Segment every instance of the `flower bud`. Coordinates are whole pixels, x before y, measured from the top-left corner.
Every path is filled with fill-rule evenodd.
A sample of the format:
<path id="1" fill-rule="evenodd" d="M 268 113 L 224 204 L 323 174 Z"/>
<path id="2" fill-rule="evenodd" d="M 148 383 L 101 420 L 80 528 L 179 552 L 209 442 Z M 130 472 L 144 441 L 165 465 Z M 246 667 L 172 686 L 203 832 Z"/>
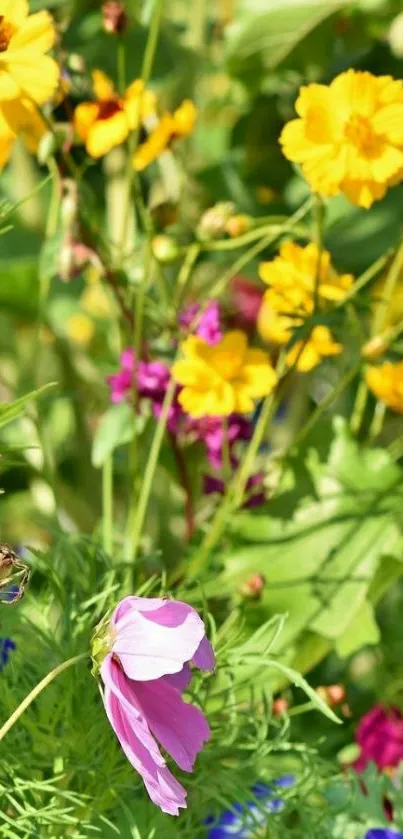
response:
<path id="1" fill-rule="evenodd" d="M 165 263 L 170 263 L 176 261 L 180 254 L 180 250 L 175 240 L 167 235 L 161 234 L 155 236 L 152 240 L 152 250 L 154 255 L 158 262 Z"/>
<path id="2" fill-rule="evenodd" d="M 387 37 L 391 51 L 398 58 L 403 58 L 403 11 L 394 18 L 391 24 Z"/>
<path id="3" fill-rule="evenodd" d="M 250 599 L 257 599 L 260 597 L 266 583 L 266 580 L 263 574 L 257 573 L 249 578 L 241 587 L 240 592 L 245 598 Z"/>
<path id="4" fill-rule="evenodd" d="M 321 699 L 327 704 L 331 707 L 335 707 L 340 705 L 345 702 L 346 696 L 346 692 L 344 686 L 340 684 L 334 684 L 336 685 L 322 686 L 317 688 L 316 692 Z"/>
<path id="5" fill-rule="evenodd" d="M 235 205 L 231 202 L 219 202 L 209 209 L 202 215 L 197 230 L 197 236 L 202 241 L 207 241 L 218 238 L 224 235 L 226 231 L 226 226 L 230 218 L 234 215 Z"/>
<path id="6" fill-rule="evenodd" d="M 116 35 L 121 35 L 125 33 L 128 27 L 128 17 L 126 13 L 124 3 L 117 0 L 109 0 L 102 5 L 103 20 L 103 26 L 106 33 Z"/>
<path id="7" fill-rule="evenodd" d="M 283 715 L 287 712 L 289 705 L 288 700 L 283 697 L 279 697 L 273 701 L 272 708 L 272 712 L 274 716 L 279 716 Z"/>
<path id="8" fill-rule="evenodd" d="M 25 563 L 21 562 L 17 554 L 6 544 L 0 544 L 0 602 L 3 604 L 11 604 L 21 599 L 23 595 L 30 576 L 30 572 L 28 567 Z"/>
<path id="9" fill-rule="evenodd" d="M 37 151 L 37 158 L 40 165 L 45 165 L 54 154 L 56 150 L 56 141 L 55 137 L 53 133 L 49 131 L 44 134 L 41 138 Z"/>
<path id="10" fill-rule="evenodd" d="M 377 335 L 370 339 L 362 348 L 362 355 L 367 359 L 371 360 L 376 359 L 380 357 L 385 353 L 388 348 L 388 343 L 385 336 Z"/>
<path id="11" fill-rule="evenodd" d="M 231 238 L 236 238 L 248 232 L 252 229 L 253 225 L 253 219 L 246 215 L 239 214 L 231 217 L 226 223 L 225 230 Z"/>
<path id="12" fill-rule="evenodd" d="M 71 229 L 76 219 L 78 206 L 78 192 L 76 183 L 70 179 L 65 179 L 62 184 L 61 216 L 63 226 L 67 229 Z"/>

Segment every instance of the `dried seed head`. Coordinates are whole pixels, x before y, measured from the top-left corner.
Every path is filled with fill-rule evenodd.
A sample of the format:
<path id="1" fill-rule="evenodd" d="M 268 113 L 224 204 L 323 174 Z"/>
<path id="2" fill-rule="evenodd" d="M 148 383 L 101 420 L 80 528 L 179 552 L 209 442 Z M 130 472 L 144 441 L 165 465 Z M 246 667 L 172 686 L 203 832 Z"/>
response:
<path id="1" fill-rule="evenodd" d="M 110 0 L 102 5 L 103 18 L 103 25 L 104 29 L 108 34 L 121 35 L 128 29 L 128 17 L 126 13 L 124 4 L 118 0 Z"/>
<path id="2" fill-rule="evenodd" d="M 8 605 L 12 604 L 20 600 L 23 596 L 29 580 L 30 572 L 28 567 L 8 545 L 0 543 L 0 603 Z"/>

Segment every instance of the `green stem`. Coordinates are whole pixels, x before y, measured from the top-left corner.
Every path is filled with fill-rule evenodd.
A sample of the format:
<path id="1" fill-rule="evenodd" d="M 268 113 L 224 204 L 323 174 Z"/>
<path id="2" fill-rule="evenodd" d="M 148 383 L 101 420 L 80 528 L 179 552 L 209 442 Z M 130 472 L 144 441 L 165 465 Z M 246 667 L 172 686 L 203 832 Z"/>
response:
<path id="1" fill-rule="evenodd" d="M 141 488 L 137 506 L 131 510 L 131 515 L 129 518 L 129 532 L 126 547 L 131 559 L 135 559 L 138 553 L 152 488 L 160 451 L 164 436 L 170 409 L 174 398 L 176 386 L 175 382 L 171 381 L 166 392 L 160 416 L 155 431 Z"/>
<path id="2" fill-rule="evenodd" d="M 111 454 L 105 462 L 102 469 L 102 484 L 103 530 L 103 547 L 106 554 L 111 555 L 113 548 L 113 457 Z"/>
<path id="3" fill-rule="evenodd" d="M 119 92 L 122 96 L 124 94 L 126 86 L 126 60 L 125 45 L 123 40 L 120 36 L 119 40 L 117 52 L 117 68 L 118 86 Z"/>
<path id="4" fill-rule="evenodd" d="M 336 386 L 317 406 L 310 416 L 307 422 L 294 439 L 293 444 L 295 446 L 299 445 L 307 436 L 323 414 L 341 394 L 353 380 L 360 370 L 361 362 L 348 370 Z"/>
<path id="5" fill-rule="evenodd" d="M 179 309 L 187 289 L 191 273 L 200 253 L 200 245 L 197 243 L 193 243 L 188 249 L 184 260 L 179 272 L 178 279 L 176 284 L 174 296 L 172 304 L 176 312 Z"/>
<path id="6" fill-rule="evenodd" d="M 2 740 L 22 715 L 46 687 L 63 672 L 72 666 L 81 661 L 89 658 L 89 653 L 83 653 L 67 660 L 55 668 L 46 675 L 25 698 L 18 707 L 3 725 L 0 730 L 0 741 Z"/>
<path id="7" fill-rule="evenodd" d="M 365 380 L 362 378 L 358 386 L 356 397 L 350 422 L 350 429 L 353 434 L 358 434 L 361 427 L 367 403 L 368 395 L 368 388 Z"/>
<path id="8" fill-rule="evenodd" d="M 142 67 L 141 77 L 145 87 L 148 84 L 151 74 L 157 47 L 162 15 L 164 0 L 155 0 L 153 14 L 151 22 Z"/>
<path id="9" fill-rule="evenodd" d="M 372 442 L 374 440 L 378 437 L 382 430 L 386 413 L 386 404 L 380 401 L 377 401 L 374 411 L 373 417 L 370 426 L 368 434 L 368 442 Z"/>
<path id="10" fill-rule="evenodd" d="M 319 291 L 321 279 L 322 267 L 323 245 L 323 234 L 325 215 L 325 209 L 324 204 L 320 196 L 315 195 L 314 216 L 314 235 L 313 237 L 318 249 L 318 255 L 314 286 L 314 312 L 317 312 L 319 304 Z"/>

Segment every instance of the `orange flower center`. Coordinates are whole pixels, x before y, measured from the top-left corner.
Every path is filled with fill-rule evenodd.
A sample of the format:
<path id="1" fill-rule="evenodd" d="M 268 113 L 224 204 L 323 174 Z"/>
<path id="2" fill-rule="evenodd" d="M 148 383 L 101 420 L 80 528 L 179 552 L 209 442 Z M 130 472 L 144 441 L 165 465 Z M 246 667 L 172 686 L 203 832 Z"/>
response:
<path id="1" fill-rule="evenodd" d="M 360 114 L 352 114 L 347 123 L 344 129 L 345 137 L 357 147 L 360 151 L 369 153 L 370 152 L 375 151 L 379 141 L 374 131 L 368 118 Z"/>
<path id="2" fill-rule="evenodd" d="M 5 52 L 8 48 L 10 41 L 16 30 L 14 26 L 10 23 L 6 21 L 3 15 L 0 15 L 0 52 Z"/>

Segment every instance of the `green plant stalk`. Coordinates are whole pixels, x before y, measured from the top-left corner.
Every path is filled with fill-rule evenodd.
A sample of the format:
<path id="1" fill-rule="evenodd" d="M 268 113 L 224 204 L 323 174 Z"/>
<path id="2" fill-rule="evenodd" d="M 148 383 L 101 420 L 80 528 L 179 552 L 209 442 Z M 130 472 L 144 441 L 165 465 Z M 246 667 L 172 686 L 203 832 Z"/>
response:
<path id="1" fill-rule="evenodd" d="M 306 423 L 296 436 L 293 442 L 293 446 L 299 445 L 306 437 L 321 417 L 322 415 L 343 392 L 354 379 L 361 367 L 361 361 L 345 373 L 333 390 L 318 404 Z"/>
<path id="2" fill-rule="evenodd" d="M 49 684 L 66 670 L 85 659 L 89 660 L 89 653 L 83 653 L 67 660 L 55 668 L 46 675 L 25 698 L 0 729 L 0 741 L 4 738 L 14 725 L 28 708 Z"/>
<path id="3" fill-rule="evenodd" d="M 179 272 L 172 304 L 175 312 L 179 309 L 189 283 L 191 273 L 200 253 L 200 244 L 194 242 L 187 250 L 185 258 Z"/>
<path id="4" fill-rule="evenodd" d="M 176 385 L 174 381 L 171 381 L 166 392 L 160 416 L 155 431 L 141 487 L 137 505 L 131 508 L 129 519 L 128 535 L 125 550 L 129 558 L 135 560 L 137 556 L 141 540 L 154 478 L 158 462 L 159 455 L 164 436 L 169 413 L 175 394 Z"/>
<path id="5" fill-rule="evenodd" d="M 373 417 L 370 426 L 368 434 L 368 442 L 371 442 L 377 438 L 380 434 L 382 430 L 385 418 L 386 412 L 386 404 L 380 401 L 377 401 L 374 411 Z"/>
<path id="6" fill-rule="evenodd" d="M 117 68 L 118 88 L 120 95 L 124 94 L 126 86 L 126 60 L 125 45 L 121 36 L 119 38 L 117 49 Z"/>
<path id="7" fill-rule="evenodd" d="M 109 455 L 102 468 L 102 524 L 103 544 L 104 552 L 111 556 L 113 548 L 113 455 Z"/>

